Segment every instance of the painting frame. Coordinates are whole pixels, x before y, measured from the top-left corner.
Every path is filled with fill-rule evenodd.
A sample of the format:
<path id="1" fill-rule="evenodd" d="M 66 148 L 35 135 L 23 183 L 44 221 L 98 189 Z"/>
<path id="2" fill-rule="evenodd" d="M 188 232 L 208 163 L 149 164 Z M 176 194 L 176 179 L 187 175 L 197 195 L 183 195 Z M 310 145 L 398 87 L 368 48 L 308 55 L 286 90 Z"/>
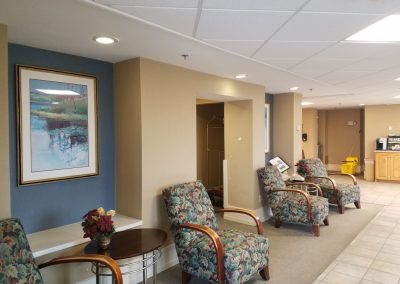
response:
<path id="1" fill-rule="evenodd" d="M 95 176 L 99 175 L 98 142 L 97 86 L 97 80 L 96 76 L 17 64 L 16 68 L 17 128 L 18 185 L 27 185 Z"/>

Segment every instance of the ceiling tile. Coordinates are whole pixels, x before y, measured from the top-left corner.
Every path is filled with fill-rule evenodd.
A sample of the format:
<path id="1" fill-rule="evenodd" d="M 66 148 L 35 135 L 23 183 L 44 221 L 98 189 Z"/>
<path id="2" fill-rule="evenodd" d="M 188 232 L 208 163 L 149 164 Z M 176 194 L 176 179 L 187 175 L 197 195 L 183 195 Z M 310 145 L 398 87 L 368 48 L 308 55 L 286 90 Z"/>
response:
<path id="1" fill-rule="evenodd" d="M 255 57 L 264 59 L 271 58 L 289 58 L 304 59 L 333 44 L 335 42 L 305 42 L 283 41 L 269 41 L 263 48 L 258 51 Z"/>
<path id="2" fill-rule="evenodd" d="M 395 13 L 400 7 L 400 1 L 396 0 L 368 0 L 370 1 L 362 0 L 312 0 L 302 9 L 305 11 L 314 11 L 337 12 L 360 13 Z"/>
<path id="3" fill-rule="evenodd" d="M 302 59 L 287 59 L 283 58 L 267 59 L 257 58 L 257 59 L 270 65 L 285 69 L 288 69 L 292 66 L 302 61 Z"/>
<path id="4" fill-rule="evenodd" d="M 373 71 L 375 72 L 400 65 L 400 62 L 396 61 L 387 60 L 371 59 L 364 59 L 359 61 L 358 61 L 342 69 L 344 71 Z"/>
<path id="5" fill-rule="evenodd" d="M 246 0 L 203 0 L 203 8 L 228 9 L 252 10 L 256 9 L 265 10 L 288 10 L 293 11 L 299 9 L 303 3 L 308 2 L 305 0 L 283 0 L 285 1 L 279 0 L 250 0 L 252 1 Z"/>
<path id="6" fill-rule="evenodd" d="M 293 12 L 278 12 L 256 11 L 210 10 L 204 9 L 199 22 L 197 37 L 203 39 L 245 40 L 265 40 L 293 14 Z"/>
<path id="7" fill-rule="evenodd" d="M 349 36 L 382 18 L 384 16 L 374 15 L 339 14 L 337 13 L 317 13 L 301 12 L 291 19 L 272 39 L 275 40 L 300 41 L 339 41 L 343 40 Z"/>
<path id="8" fill-rule="evenodd" d="M 115 8 L 121 11 L 154 23 L 163 26 L 167 28 L 187 35 L 192 35 L 197 12 L 197 10 L 188 8 L 181 9 L 173 8 L 150 8 L 138 7 L 116 6 Z"/>
<path id="9" fill-rule="evenodd" d="M 225 50 L 231 51 L 245 56 L 249 56 L 254 53 L 257 49 L 264 41 L 255 41 L 257 40 L 251 41 L 247 41 L 227 40 L 206 40 L 204 41 L 210 44 L 221 48 Z"/>
<path id="10" fill-rule="evenodd" d="M 119 5 L 128 6 L 132 6 L 155 7 L 169 7 L 190 8 L 197 8 L 198 4 L 198 0 L 167 0 L 169 1 L 161 0 L 92 0 L 92 1 L 110 6 Z"/>
<path id="11" fill-rule="evenodd" d="M 363 71 L 336 71 L 331 73 L 321 76 L 317 78 L 318 80 L 329 84 L 335 85 L 340 83 L 347 82 L 360 77 L 365 76 L 372 73 L 373 72 Z"/>
<path id="12" fill-rule="evenodd" d="M 391 50 L 392 45 L 377 43 L 359 43 L 341 42 L 329 48 L 318 54 L 314 58 L 336 59 L 334 58 L 343 59 L 362 59 L 370 56 L 376 54 L 384 53 Z"/>
<path id="13" fill-rule="evenodd" d="M 334 60 L 314 59 L 310 59 L 292 68 L 291 67 L 291 71 L 301 74 L 305 76 L 309 76 L 314 78 L 335 70 L 342 68 L 354 62 L 354 60 L 340 60 L 336 59 Z"/>

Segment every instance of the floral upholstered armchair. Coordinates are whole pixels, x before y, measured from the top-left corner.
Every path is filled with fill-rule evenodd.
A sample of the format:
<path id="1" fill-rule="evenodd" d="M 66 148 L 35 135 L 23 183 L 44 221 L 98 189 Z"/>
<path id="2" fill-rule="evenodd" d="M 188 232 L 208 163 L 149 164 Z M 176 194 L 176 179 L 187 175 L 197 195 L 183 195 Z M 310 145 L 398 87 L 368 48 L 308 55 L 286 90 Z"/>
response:
<path id="1" fill-rule="evenodd" d="M 320 159 L 316 158 L 310 159 L 304 159 L 300 160 L 297 164 L 297 172 L 304 177 L 308 181 L 316 183 L 321 187 L 324 197 L 328 198 L 329 203 L 338 205 L 338 210 L 340 214 L 344 214 L 344 206 L 347 204 L 354 203 L 357 208 L 361 208 L 360 197 L 360 189 L 354 176 L 350 174 L 334 173 L 330 173 L 329 175 L 340 175 L 349 177 L 351 179 L 351 183 L 337 183 L 334 179 L 330 178 L 324 164 Z"/>
<path id="2" fill-rule="evenodd" d="M 75 262 L 94 262 L 102 264 L 110 269 L 117 284 L 123 283 L 121 271 L 117 262 L 107 256 L 99 255 L 87 255 L 62 257 L 56 258 L 48 262 L 38 265 L 36 263 L 31 250 L 21 222 L 15 218 L 6 219 L 0 220 L 0 283 L 25 283 L 40 284 L 44 283 L 39 269 L 52 265 Z"/>
<path id="3" fill-rule="evenodd" d="M 261 186 L 263 187 L 267 195 L 266 197 L 267 205 L 271 208 L 275 221 L 275 227 L 279 229 L 282 221 L 287 222 L 291 222 L 307 224 L 311 224 L 313 234 L 318 237 L 320 234 L 320 224 L 329 225 L 328 217 L 329 207 L 327 199 L 321 196 L 315 195 L 311 195 L 305 190 L 303 190 L 288 188 L 283 179 L 278 169 L 274 166 L 268 166 L 257 170 Z M 292 187 L 312 186 L 317 188 L 320 193 L 320 189 L 317 185 L 309 183 L 297 183 L 289 185 Z"/>
<path id="4" fill-rule="evenodd" d="M 175 241 L 175 245 L 182 273 L 182 283 L 188 283 L 193 275 L 213 283 L 223 284 L 228 283 L 242 283 L 250 279 L 258 271 L 264 280 L 269 280 L 269 274 L 268 265 L 269 241 L 262 233 L 262 226 L 258 217 L 248 210 L 236 208 L 232 209 L 227 208 L 214 211 L 209 197 L 201 181 L 195 181 L 176 185 L 163 190 L 163 195 L 171 225 L 171 231 Z M 232 229 L 219 231 L 215 212 L 234 212 L 248 215 L 255 221 L 258 233 L 244 232 Z"/>

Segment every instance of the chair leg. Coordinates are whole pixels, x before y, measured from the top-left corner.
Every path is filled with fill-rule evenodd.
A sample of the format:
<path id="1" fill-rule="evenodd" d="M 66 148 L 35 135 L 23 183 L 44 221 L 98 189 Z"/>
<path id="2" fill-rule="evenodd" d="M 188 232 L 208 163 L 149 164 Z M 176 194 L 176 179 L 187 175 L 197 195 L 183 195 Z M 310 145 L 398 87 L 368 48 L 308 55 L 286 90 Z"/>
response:
<path id="1" fill-rule="evenodd" d="M 338 203 L 338 210 L 340 214 L 344 214 L 344 206 Z"/>
<path id="2" fill-rule="evenodd" d="M 191 278 L 191 274 L 190 274 L 186 272 L 182 271 L 182 284 L 186 284 L 190 282 Z"/>
<path id="3" fill-rule="evenodd" d="M 358 201 L 354 202 L 354 203 L 356 207 L 356 208 L 360 209 L 361 208 L 361 204 L 359 199 Z"/>
<path id="4" fill-rule="evenodd" d="M 324 225 L 329 226 L 329 222 L 328 215 L 323 221 Z"/>
<path id="5" fill-rule="evenodd" d="M 314 235 L 314 236 L 319 237 L 320 235 L 320 226 L 318 224 L 316 225 L 313 224 L 312 227 L 312 231 Z"/>
<path id="6" fill-rule="evenodd" d="M 280 228 L 281 224 L 281 220 L 277 217 L 275 217 L 275 226 L 276 228 Z"/>
<path id="7" fill-rule="evenodd" d="M 269 266 L 268 265 L 266 266 L 261 270 L 260 269 L 259 273 L 262 278 L 262 279 L 267 281 L 270 280 L 269 270 Z"/>

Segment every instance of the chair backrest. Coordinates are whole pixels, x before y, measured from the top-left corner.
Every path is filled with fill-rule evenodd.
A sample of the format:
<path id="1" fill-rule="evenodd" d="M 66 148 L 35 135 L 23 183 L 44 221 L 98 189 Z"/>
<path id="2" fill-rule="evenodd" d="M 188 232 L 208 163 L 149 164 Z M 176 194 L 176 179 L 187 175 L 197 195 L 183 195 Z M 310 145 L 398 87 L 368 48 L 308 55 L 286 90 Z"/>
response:
<path id="1" fill-rule="evenodd" d="M 37 265 L 35 261 L 22 225 L 18 219 L 14 218 L 0 220 L 0 283 L 43 283 L 43 281 Z"/>
<path id="2" fill-rule="evenodd" d="M 287 193 L 283 191 L 279 191 L 275 192 L 273 190 L 283 189 L 287 188 L 285 183 L 282 177 L 282 175 L 279 171 L 276 166 L 267 165 L 265 168 L 261 168 L 257 170 L 257 172 L 261 186 L 262 186 L 267 194 L 266 200 L 268 204 L 275 204 L 282 203 L 283 199 L 287 197 Z"/>
<path id="3" fill-rule="evenodd" d="M 311 159 L 306 159 L 298 160 L 300 161 L 296 164 L 298 168 L 297 171 L 299 174 L 305 177 L 322 176 L 328 176 L 328 174 L 325 166 L 322 161 L 318 158 L 309 158 Z M 310 173 L 304 173 L 306 172 L 300 170 L 298 170 L 305 165 L 308 169 Z"/>
<path id="4" fill-rule="evenodd" d="M 217 231 L 217 222 L 212 204 L 203 184 L 199 181 L 189 182 L 175 185 L 164 189 L 163 192 L 163 198 L 166 205 L 168 216 L 171 222 L 171 230 L 174 235 L 176 235 L 178 226 L 184 223 L 189 223 L 203 225 Z"/>

